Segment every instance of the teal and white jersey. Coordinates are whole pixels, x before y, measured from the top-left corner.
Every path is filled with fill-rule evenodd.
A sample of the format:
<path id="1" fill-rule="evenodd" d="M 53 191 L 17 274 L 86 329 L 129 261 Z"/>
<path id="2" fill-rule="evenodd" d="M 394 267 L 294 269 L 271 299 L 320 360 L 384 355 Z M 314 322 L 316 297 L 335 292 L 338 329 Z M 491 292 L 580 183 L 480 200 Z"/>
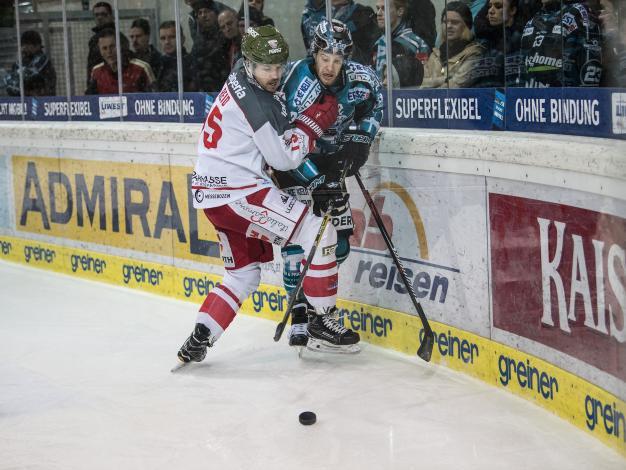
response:
<path id="1" fill-rule="evenodd" d="M 371 142 L 378 131 L 383 115 L 383 102 L 382 87 L 375 72 L 371 68 L 349 60 L 345 61 L 335 85 L 329 87 L 323 86 L 313 71 L 314 59 L 309 57 L 288 64 L 281 83 L 281 90 L 285 95 L 291 122 L 303 111 L 316 101 L 322 93 L 329 93 L 335 96 L 339 105 L 339 111 L 335 122 L 316 143 L 316 150 L 297 169 L 290 172 L 291 176 L 310 188 L 324 180 L 323 176 L 332 165 L 326 164 L 343 145 L 350 140 Z M 337 175 L 329 175 L 331 179 Z"/>
<path id="2" fill-rule="evenodd" d="M 408 27 L 404 23 L 400 23 L 392 32 L 392 61 L 399 74 L 416 74 L 410 67 L 395 59 L 399 56 L 406 56 L 409 60 L 418 61 L 425 65 L 431 52 L 430 48 L 426 42 L 418 36 Z M 375 69 L 379 79 L 383 80 L 386 66 L 386 39 L 384 34 L 375 42 Z M 401 82 L 410 82 L 412 77 L 402 77 Z M 414 85 L 412 82 L 406 86 Z"/>
<path id="3" fill-rule="evenodd" d="M 372 141 L 378 131 L 383 115 L 383 99 L 381 83 L 372 68 L 349 60 L 345 61 L 336 84 L 330 87 L 323 86 L 313 71 L 314 59 L 309 57 L 298 61 L 288 63 L 281 84 L 281 91 L 284 93 L 291 121 L 318 99 L 323 92 L 333 94 L 338 100 L 338 116 L 336 122 L 316 142 L 317 148 L 315 153 L 324 154 L 335 154 L 345 142 L 367 135 Z M 309 180 L 319 173 L 317 170 L 303 168 L 311 163 L 306 161 L 299 169 L 302 173 L 299 179 Z"/>

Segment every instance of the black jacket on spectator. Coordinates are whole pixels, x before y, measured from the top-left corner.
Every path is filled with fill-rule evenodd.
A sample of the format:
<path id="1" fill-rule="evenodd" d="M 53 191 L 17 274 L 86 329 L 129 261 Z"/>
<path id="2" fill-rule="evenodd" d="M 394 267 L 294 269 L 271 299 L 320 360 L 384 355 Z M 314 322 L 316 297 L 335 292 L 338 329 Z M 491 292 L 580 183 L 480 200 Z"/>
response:
<path id="1" fill-rule="evenodd" d="M 98 45 L 98 36 L 99 32 L 105 29 L 111 29 L 115 30 L 115 23 L 109 23 L 95 27 L 91 30 L 95 33 L 90 39 L 88 44 L 89 48 L 87 60 L 87 83 L 89 83 L 91 76 L 91 72 L 94 66 L 104 61 L 100 53 Z M 120 39 L 123 49 L 129 50 L 129 42 L 125 35 L 120 32 Z M 130 56 L 133 58 L 134 56 L 131 52 Z"/>
<path id="2" fill-rule="evenodd" d="M 374 44 L 381 35 L 381 31 L 378 27 L 375 11 L 370 7 L 359 4 L 351 0 L 347 5 L 332 9 L 332 18 L 344 22 L 351 32 L 353 41 L 353 50 L 351 59 L 365 65 L 369 65 L 374 51 Z M 321 6 L 317 7 L 313 1 L 307 0 L 301 21 L 301 30 L 306 50 L 310 53 L 310 46 L 316 27 L 326 15 L 325 2 L 321 2 Z"/>
<path id="3" fill-rule="evenodd" d="M 407 24 L 408 24 L 416 35 L 421 38 L 433 49 L 435 45 L 437 35 L 436 26 L 436 13 L 435 8 L 431 0 L 408 0 Z"/>
<path id="4" fill-rule="evenodd" d="M 34 55 L 30 61 L 22 63 L 24 79 L 24 92 L 25 96 L 54 96 L 56 93 L 56 72 L 48 56 L 43 51 Z M 10 72 L 5 78 L 7 94 L 11 96 L 20 96 L 20 82 L 19 65 L 16 61 L 13 65 Z"/>
<path id="5" fill-rule="evenodd" d="M 207 32 L 198 31 L 191 53 L 193 60 L 193 68 L 195 71 L 195 83 L 198 91 L 204 91 L 208 92 L 219 91 L 223 85 L 230 71 L 227 61 L 226 45 L 223 37 L 216 28 Z"/>
<path id="6" fill-rule="evenodd" d="M 418 86 L 422 83 L 424 72 L 423 64 L 428 60 L 431 50 L 427 43 L 413 32 L 411 28 L 402 21 L 392 32 L 392 47 L 391 51 L 393 68 L 397 74 L 399 83 L 394 83 L 394 86 L 407 87 Z M 387 51 L 385 35 L 383 33 L 376 43 L 376 54 L 374 63 L 374 67 L 380 80 L 384 82 L 386 73 Z"/>
<path id="7" fill-rule="evenodd" d="M 195 44 L 196 37 L 200 32 L 197 22 L 197 13 L 194 9 L 188 13 L 188 24 L 191 37 L 192 40 Z M 212 1 L 214 12 L 218 15 L 225 9 L 229 9 L 229 7 L 218 1 Z M 193 2 L 191 2 L 191 3 L 193 7 Z"/>
<path id="8" fill-rule="evenodd" d="M 601 81 L 599 86 L 606 87 L 626 87 L 626 42 L 624 38 L 620 38 L 617 31 L 610 34 L 605 35 L 603 49 L 603 62 L 604 68 Z"/>
<path id="9" fill-rule="evenodd" d="M 519 86 L 518 80 L 523 59 L 520 53 L 522 32 L 526 21 L 516 14 L 511 27 L 493 26 L 488 21 L 489 2 L 478 13 L 474 19 L 475 38 L 486 50 L 482 58 L 476 63 L 473 75 L 476 87 L 488 87 Z"/>
<path id="10" fill-rule="evenodd" d="M 541 8 L 542 4 L 541 0 L 518 0 L 518 3 L 516 17 L 521 23 L 525 25 Z"/>
<path id="11" fill-rule="evenodd" d="M 381 33 L 377 23 L 375 12 L 371 7 L 352 2 L 347 5 L 339 8 L 334 11 L 333 18 L 345 22 L 351 32 L 354 46 L 351 59 L 362 64 L 369 65 L 371 61 L 372 54 L 374 50 L 374 45 Z"/>
<path id="12" fill-rule="evenodd" d="M 143 54 L 135 52 L 134 54 L 135 58 L 139 59 L 149 64 L 151 67 L 155 76 L 158 76 L 159 70 L 161 66 L 161 53 L 155 49 L 153 45 L 149 45 L 148 53 Z"/>
<path id="13" fill-rule="evenodd" d="M 156 77 L 156 91 L 163 92 L 178 92 L 178 86 L 177 55 L 172 55 L 162 54 L 160 60 L 161 65 Z M 184 92 L 195 91 L 195 72 L 193 68 L 193 59 L 183 46 L 182 53 L 183 89 Z"/>

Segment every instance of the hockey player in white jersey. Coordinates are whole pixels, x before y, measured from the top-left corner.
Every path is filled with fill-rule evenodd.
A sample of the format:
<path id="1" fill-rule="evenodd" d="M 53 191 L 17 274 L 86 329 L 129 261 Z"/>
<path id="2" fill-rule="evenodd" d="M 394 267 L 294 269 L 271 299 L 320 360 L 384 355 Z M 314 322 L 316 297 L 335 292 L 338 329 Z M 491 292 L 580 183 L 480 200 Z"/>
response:
<path id="1" fill-rule="evenodd" d="M 288 46 L 281 34 L 272 26 L 249 28 L 242 41 L 243 60 L 233 71 L 217 97 L 204 123 L 198 145 L 198 157 L 191 181 L 194 208 L 202 209 L 218 234 L 225 273 L 222 282 L 209 293 L 200 308 L 194 330 L 177 353 L 182 363 L 203 361 L 207 351 L 231 323 L 242 303 L 259 286 L 262 264 L 273 259 L 272 244 L 283 246 L 290 242 L 300 244 L 308 254 L 323 219 L 314 215 L 306 205 L 276 188 L 267 172 L 269 167 L 284 171 L 298 167 L 315 146 L 315 142 L 337 118 L 338 107 L 336 99 L 329 95 L 314 102 L 290 124 L 283 94 L 277 93 L 283 69 L 288 57 Z M 333 226 L 328 223 L 303 283 L 303 289 L 308 301 L 314 306 L 327 339 L 333 343 L 340 330 L 334 319 L 338 277 L 335 250 L 337 235 Z M 341 340 L 359 342 L 358 333 L 342 334 Z"/>

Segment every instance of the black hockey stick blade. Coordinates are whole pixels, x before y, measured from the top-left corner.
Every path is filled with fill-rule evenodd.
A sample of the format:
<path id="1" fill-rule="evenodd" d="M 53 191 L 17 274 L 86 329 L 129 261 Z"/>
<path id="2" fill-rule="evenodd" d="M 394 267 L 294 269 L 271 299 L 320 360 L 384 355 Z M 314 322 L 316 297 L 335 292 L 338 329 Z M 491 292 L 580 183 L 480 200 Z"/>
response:
<path id="1" fill-rule="evenodd" d="M 430 361 L 434 344 L 434 335 L 427 318 L 421 305 L 418 301 L 413 290 L 412 286 L 407 277 L 406 272 L 389 234 L 386 229 L 376 206 L 369 192 L 365 187 L 358 171 L 354 175 L 379 229 L 406 288 L 408 294 L 416 310 L 424 328 L 424 337 L 417 352 L 418 356 L 427 362 Z"/>
<path id="2" fill-rule="evenodd" d="M 432 330 L 428 331 L 430 332 L 425 332 L 424 336 L 420 345 L 417 351 L 417 355 L 426 362 L 430 362 L 433 348 L 434 344 L 434 334 Z"/>
<path id="3" fill-rule="evenodd" d="M 286 324 L 285 322 L 281 322 L 279 323 L 278 323 L 276 328 L 274 337 L 273 338 L 275 342 L 278 342 L 280 339 L 284 330 Z"/>

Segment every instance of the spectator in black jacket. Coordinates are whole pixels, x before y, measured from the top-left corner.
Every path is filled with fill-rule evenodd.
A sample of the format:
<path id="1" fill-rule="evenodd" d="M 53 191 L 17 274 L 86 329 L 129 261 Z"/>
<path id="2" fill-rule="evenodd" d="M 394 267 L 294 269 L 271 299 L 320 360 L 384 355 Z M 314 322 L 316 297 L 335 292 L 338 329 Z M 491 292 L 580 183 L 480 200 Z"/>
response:
<path id="1" fill-rule="evenodd" d="M 226 60 L 230 70 L 241 56 L 241 45 L 242 35 L 240 34 L 238 14 L 232 10 L 228 9 L 220 13 L 218 17 L 218 21 L 220 32 L 224 39 L 225 43 Z"/>
<path id="2" fill-rule="evenodd" d="M 380 37 L 381 32 L 377 25 L 376 14 L 371 7 L 362 5 L 351 0 L 332 0 L 332 18 L 341 21 L 347 25 L 351 33 L 353 41 L 353 48 L 351 59 L 368 66 L 371 62 L 376 40 Z M 326 15 L 325 0 L 307 0 L 301 19 L 301 27 L 305 48 L 309 51 L 316 27 Z"/>
<path id="3" fill-rule="evenodd" d="M 185 3 L 192 8 L 188 15 L 188 24 L 192 40 L 195 44 L 195 42 L 199 27 L 198 26 L 197 12 L 199 8 L 203 5 L 210 9 L 214 9 L 217 15 L 225 9 L 230 8 L 220 2 L 212 0 L 185 0 Z"/>
<path id="4" fill-rule="evenodd" d="M 626 4 L 613 0 L 600 0 L 600 4 L 601 8 L 598 17 L 599 21 L 602 27 L 603 43 L 603 60 L 605 67 L 602 77 L 601 86 L 612 87 L 626 87 Z"/>
<path id="5" fill-rule="evenodd" d="M 474 20 L 474 26 L 476 38 L 481 45 L 485 47 L 485 53 L 475 66 L 474 72 L 476 80 L 475 86 L 482 87 L 490 87 L 513 86 L 518 85 L 517 81 L 520 74 L 520 68 L 523 60 L 520 53 L 522 32 L 525 24 L 524 20 L 518 16 L 518 0 L 489 0 L 487 4 L 479 11 Z"/>
<path id="6" fill-rule="evenodd" d="M 266 25 L 270 25 L 274 26 L 275 24 L 273 19 L 267 16 L 263 13 L 264 5 L 264 0 L 249 0 L 248 4 L 250 8 L 254 8 L 261 13 L 261 20 L 258 26 Z M 242 12 L 243 10 L 243 1 L 239 11 Z"/>
<path id="7" fill-rule="evenodd" d="M 542 0 L 518 0 L 518 8 L 516 16 L 520 22 L 525 25 L 542 7 Z"/>
<path id="8" fill-rule="evenodd" d="M 259 11 L 255 9 L 251 8 L 249 11 L 249 27 L 257 27 L 262 25 L 263 19 L 263 14 Z M 245 33 L 245 15 L 242 7 L 239 11 L 238 17 L 238 21 L 239 33 L 242 38 Z"/>
<path id="9" fill-rule="evenodd" d="M 148 63 L 151 67 L 156 76 L 160 67 L 160 54 L 153 45 L 150 44 L 150 34 L 151 30 L 149 22 L 143 18 L 138 18 L 132 22 L 129 36 L 132 49 L 136 58 Z"/>
<path id="10" fill-rule="evenodd" d="M 24 85 L 24 96 L 54 96 L 56 91 L 56 72 L 50 60 L 43 51 L 42 39 L 39 33 L 31 30 L 32 31 L 25 31 L 21 36 L 21 46 L 22 66 Z M 20 71 L 19 64 L 17 61 L 12 67 L 9 73 L 5 78 L 7 94 L 11 96 L 20 96 Z"/>
<path id="11" fill-rule="evenodd" d="M 228 65 L 225 40 L 219 31 L 217 17 L 219 13 L 214 1 L 207 0 L 196 0 L 193 4 L 196 15 L 198 28 L 191 54 L 193 58 L 193 66 L 196 75 L 195 82 L 199 91 L 213 92 L 221 89 L 230 71 L 230 67 Z"/>
<path id="12" fill-rule="evenodd" d="M 175 21 L 165 21 L 160 25 L 159 32 L 159 39 L 161 51 L 160 68 L 156 75 L 156 91 L 163 92 L 178 92 L 178 75 L 177 60 L 176 37 L 176 25 Z M 180 33 L 182 52 L 181 58 L 182 62 L 183 91 L 187 92 L 191 91 L 195 91 L 195 76 L 192 57 L 186 50 L 184 46 L 185 38 L 181 27 Z"/>

